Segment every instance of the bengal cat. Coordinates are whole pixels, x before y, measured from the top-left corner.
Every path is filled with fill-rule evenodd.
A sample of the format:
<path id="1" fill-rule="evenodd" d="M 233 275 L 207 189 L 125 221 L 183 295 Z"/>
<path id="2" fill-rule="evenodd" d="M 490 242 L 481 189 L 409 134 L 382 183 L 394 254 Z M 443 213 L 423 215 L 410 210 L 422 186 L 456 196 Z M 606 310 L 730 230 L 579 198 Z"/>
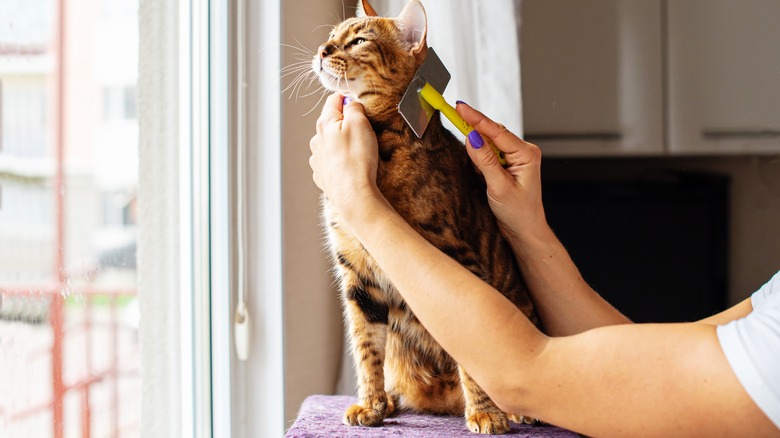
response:
<path id="1" fill-rule="evenodd" d="M 426 54 L 427 18 L 421 2 L 411 0 L 397 18 L 380 18 L 364 0 L 358 3 L 357 16 L 338 24 L 313 58 L 313 68 L 325 88 L 345 94 L 362 104 L 377 136 L 379 145 L 378 187 L 395 209 L 413 228 L 441 250 L 499 290 L 538 325 L 538 319 L 509 246 L 502 237 L 487 202 L 485 180 L 475 172 L 461 141 L 443 127 L 439 115 L 434 116 L 422 139 L 418 139 L 397 111 L 397 105 Z M 404 409 L 441 414 L 465 415 L 468 430 L 483 433 L 503 433 L 509 430 L 508 419 L 523 421 L 523 417 L 509 416 L 498 408 L 490 398 L 426 331 L 381 269 L 342 223 L 338 213 L 324 198 L 323 214 L 335 271 L 340 282 L 342 299 L 358 380 L 358 403 L 348 408 L 343 421 L 350 425 L 377 426 L 396 409 Z"/>

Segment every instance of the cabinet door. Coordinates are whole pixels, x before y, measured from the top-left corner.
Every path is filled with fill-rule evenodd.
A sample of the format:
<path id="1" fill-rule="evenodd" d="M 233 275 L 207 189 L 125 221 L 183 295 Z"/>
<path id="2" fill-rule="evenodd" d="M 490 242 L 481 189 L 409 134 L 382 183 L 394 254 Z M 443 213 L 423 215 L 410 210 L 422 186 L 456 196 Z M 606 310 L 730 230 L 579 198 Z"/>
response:
<path id="1" fill-rule="evenodd" d="M 713 153 L 780 153 L 780 24 L 780 0 L 687 0 L 668 2 L 669 58 L 669 147 L 671 152 L 678 154 Z"/>
<path id="2" fill-rule="evenodd" d="M 578 0 L 524 0 L 522 4 L 521 55 L 523 106 L 525 137 L 540 146 L 546 155 L 590 156 L 595 155 L 651 155 L 663 153 L 663 102 L 661 0 L 593 0 L 585 2 Z"/>

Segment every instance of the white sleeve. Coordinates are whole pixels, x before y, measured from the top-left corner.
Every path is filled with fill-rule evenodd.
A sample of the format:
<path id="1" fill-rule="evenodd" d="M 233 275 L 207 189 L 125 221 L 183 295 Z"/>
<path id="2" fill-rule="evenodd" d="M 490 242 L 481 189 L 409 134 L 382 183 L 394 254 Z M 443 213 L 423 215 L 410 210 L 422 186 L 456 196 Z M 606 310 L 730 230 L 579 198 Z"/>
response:
<path id="1" fill-rule="evenodd" d="M 780 271 L 774 275 L 770 281 L 765 284 L 757 291 L 751 296 L 751 303 L 754 310 L 762 307 L 765 302 L 769 297 L 771 295 L 776 295 L 780 294 Z"/>
<path id="2" fill-rule="evenodd" d="M 717 327 L 717 334 L 722 349 L 732 369 L 744 388 L 758 406 L 780 430 L 780 272 L 752 295 L 753 311 L 745 317 Z"/>

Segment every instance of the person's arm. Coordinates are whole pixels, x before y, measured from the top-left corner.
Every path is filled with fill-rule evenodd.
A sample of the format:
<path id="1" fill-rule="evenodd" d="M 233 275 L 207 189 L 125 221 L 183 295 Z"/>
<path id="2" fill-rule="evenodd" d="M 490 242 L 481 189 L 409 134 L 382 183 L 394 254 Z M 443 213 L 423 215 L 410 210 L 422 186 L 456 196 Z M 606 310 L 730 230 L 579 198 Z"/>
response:
<path id="1" fill-rule="evenodd" d="M 540 170 L 541 152 L 538 147 L 519 138 L 506 129 L 464 103 L 460 102 L 456 109 L 466 121 L 505 152 L 509 165 L 506 169 L 501 166 L 490 148 L 468 148 L 469 154 L 486 179 L 490 206 L 496 216 L 503 234 L 512 248 L 547 333 L 553 336 L 569 335 L 605 325 L 631 323 L 628 319 L 607 302 L 586 283 L 564 247 L 547 224 L 542 203 Z"/>
<path id="2" fill-rule="evenodd" d="M 342 117 L 337 99 L 329 99 L 317 134 L 311 143 L 314 180 L 342 215 L 352 231 L 386 273 L 424 326 L 453 358 L 464 367 L 503 410 L 534 417 L 592 436 L 776 436 L 777 431 L 740 386 L 720 349 L 714 327 L 703 324 L 651 325 L 617 325 L 602 327 L 565 337 L 548 337 L 537 330 L 523 314 L 502 295 L 422 238 L 395 212 L 375 187 L 376 150 L 354 131 L 365 123 L 359 104 L 349 104 Z"/>
<path id="3" fill-rule="evenodd" d="M 488 181 L 488 195 L 491 207 L 501 226 L 502 232 L 512 248 L 548 334 L 555 336 L 575 334 L 589 329 L 606 325 L 629 323 L 628 319 L 606 301 L 586 283 L 564 247 L 547 224 L 541 200 L 540 174 L 541 153 L 538 147 L 524 141 L 461 101 L 456 108 L 463 118 L 504 150 L 510 164 L 506 169 L 502 168 L 489 148 L 469 149 L 469 155 Z M 746 300 L 718 314 L 699 321 L 706 324 L 720 325 L 745 316 L 752 311 L 751 299 Z"/>
<path id="4" fill-rule="evenodd" d="M 398 289 L 415 314 L 433 336 L 474 378 L 502 409 L 534 417 L 593 436 L 768 436 L 777 431 L 751 400 L 733 374 L 719 346 L 714 327 L 700 324 L 652 325 L 620 325 L 603 327 L 566 337 L 549 338 L 542 334 L 505 297 L 441 252 L 418 234 L 376 193 L 342 212 L 353 231 Z"/>
<path id="5" fill-rule="evenodd" d="M 608 325 L 632 323 L 631 321 L 605 300 L 593 289 L 585 281 L 563 245 L 548 227 L 546 232 L 528 237 L 520 243 L 516 241 L 510 244 L 516 257 L 525 281 L 532 295 L 537 310 L 543 322 L 547 333 L 553 336 L 562 336 L 576 334 L 594 328 Z"/>
<path id="6" fill-rule="evenodd" d="M 751 299 L 748 298 L 735 305 L 721 312 L 699 321 L 697 322 L 712 325 L 721 325 L 746 316 L 753 310 Z"/>

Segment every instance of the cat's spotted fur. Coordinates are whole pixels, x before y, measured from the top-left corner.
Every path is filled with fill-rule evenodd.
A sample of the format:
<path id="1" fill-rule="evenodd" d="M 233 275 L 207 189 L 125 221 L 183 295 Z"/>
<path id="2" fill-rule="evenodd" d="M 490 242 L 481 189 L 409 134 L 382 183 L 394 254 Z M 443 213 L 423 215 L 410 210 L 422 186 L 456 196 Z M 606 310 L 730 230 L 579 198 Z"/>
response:
<path id="1" fill-rule="evenodd" d="M 485 182 L 475 171 L 460 141 L 442 126 L 438 114 L 432 119 L 422 139 L 418 139 L 397 111 L 397 105 L 426 53 L 426 18 L 421 3 L 412 0 L 396 19 L 377 17 L 365 0 L 358 5 L 358 17 L 349 19 L 336 26 L 313 60 L 313 68 L 327 88 L 349 95 L 363 104 L 378 139 L 380 157 L 377 180 L 379 189 L 400 215 L 418 232 L 444 252 L 500 291 L 534 321 L 538 320 L 509 247 L 502 237 L 487 202 Z M 358 379 L 359 401 L 345 412 L 345 421 L 352 425 L 376 426 L 396 409 L 464 415 L 470 430 L 485 433 L 503 433 L 509 429 L 508 417 L 427 332 L 371 257 L 341 222 L 338 214 L 325 198 L 323 205 L 329 244 L 342 291 L 342 298 Z"/>

